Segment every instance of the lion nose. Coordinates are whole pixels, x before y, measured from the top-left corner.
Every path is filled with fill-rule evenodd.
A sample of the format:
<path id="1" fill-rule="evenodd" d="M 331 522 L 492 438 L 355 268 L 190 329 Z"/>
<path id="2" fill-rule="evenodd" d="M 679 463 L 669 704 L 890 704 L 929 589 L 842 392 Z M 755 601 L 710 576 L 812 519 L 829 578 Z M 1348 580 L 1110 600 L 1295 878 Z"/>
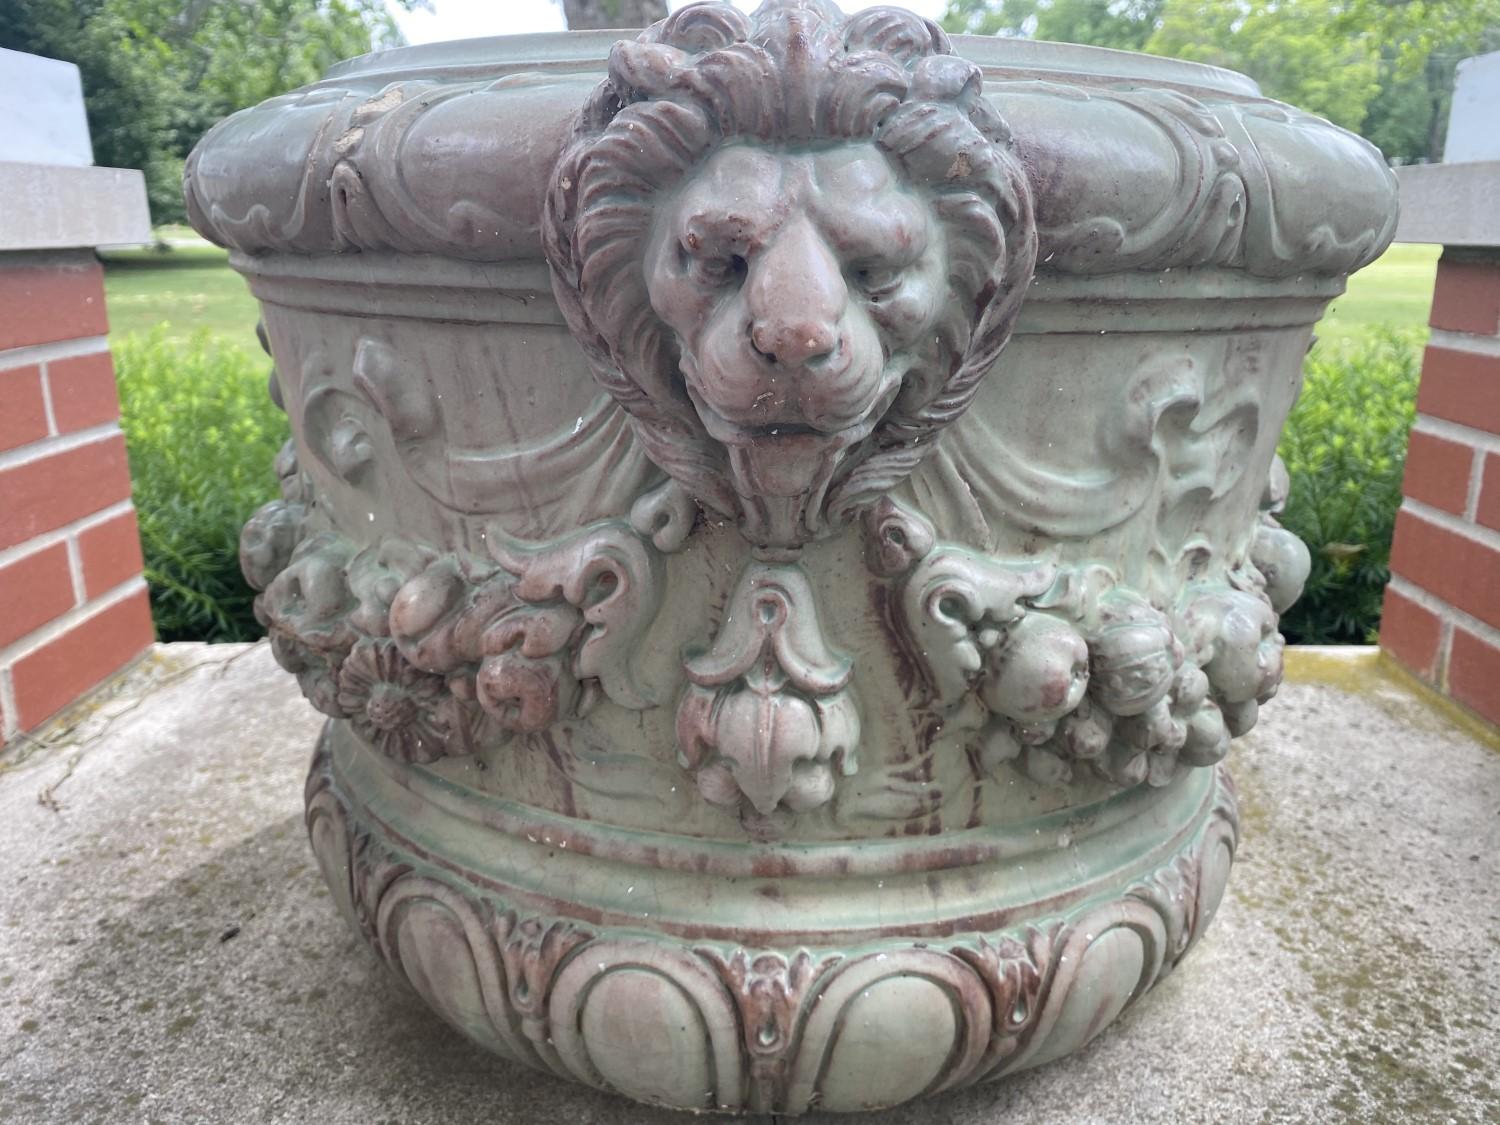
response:
<path id="1" fill-rule="evenodd" d="M 752 260 L 745 291 L 749 314 L 751 342 L 757 352 L 771 362 L 793 367 L 812 364 L 837 352 L 848 293 L 839 263 L 813 225 L 804 215 L 796 217 L 782 228 L 775 239 Z"/>
<path id="2" fill-rule="evenodd" d="M 808 365 L 831 355 L 837 346 L 838 336 L 836 327 L 824 321 L 800 318 L 793 321 L 757 321 L 752 328 L 752 342 L 756 350 L 770 362 L 791 366 Z"/>

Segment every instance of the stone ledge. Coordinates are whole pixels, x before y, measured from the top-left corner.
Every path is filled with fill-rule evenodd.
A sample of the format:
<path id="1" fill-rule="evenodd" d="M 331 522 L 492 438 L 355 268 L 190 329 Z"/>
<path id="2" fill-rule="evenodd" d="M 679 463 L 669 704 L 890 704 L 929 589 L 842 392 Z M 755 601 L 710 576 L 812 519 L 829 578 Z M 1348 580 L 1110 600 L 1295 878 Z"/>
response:
<path id="1" fill-rule="evenodd" d="M 151 236 L 144 177 L 139 170 L 97 167 L 0 162 L 0 199 L 6 201 L 0 211 L 0 251 L 16 251 L 90 247 L 148 242 Z"/>
<path id="2" fill-rule="evenodd" d="M 1413 165 L 1396 169 L 1400 198 L 1400 215 L 1393 241 L 1411 243 L 1430 243 L 1462 247 L 1500 247 L 1500 160 L 1473 163 Z"/>
<path id="3" fill-rule="evenodd" d="M 127 677 L 0 761 L 0 849 L 11 869 L 0 900 L 0 1119 L 32 1123 L 235 1120 L 566 1122 L 579 1125 L 689 1121 L 501 1063 L 468 1046 L 394 981 L 337 918 L 302 834 L 302 777 L 321 721 L 261 646 L 161 645 Z M 1227 897 L 1206 937 L 1172 976 L 1078 1056 L 1008 1080 L 872 1116 L 801 1118 L 816 1125 L 890 1125 L 1193 1120 L 1485 1120 L 1500 1099 L 1491 1061 L 1500 1054 L 1500 962 L 1488 954 L 1500 921 L 1493 890 L 1500 881 L 1500 740 L 1394 674 L 1372 650 L 1292 650 L 1290 682 L 1231 756 L 1244 807 L 1244 838 Z"/>

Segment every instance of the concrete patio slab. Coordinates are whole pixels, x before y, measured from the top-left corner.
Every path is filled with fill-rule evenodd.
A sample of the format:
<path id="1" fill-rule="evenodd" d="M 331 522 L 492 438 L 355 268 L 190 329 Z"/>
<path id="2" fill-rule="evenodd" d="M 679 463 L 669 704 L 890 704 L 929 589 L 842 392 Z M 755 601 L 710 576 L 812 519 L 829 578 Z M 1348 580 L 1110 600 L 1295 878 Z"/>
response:
<path id="1" fill-rule="evenodd" d="M 481 1122 L 568 1125 L 685 1120 L 504 1064 L 468 1046 L 392 980 L 336 916 L 302 835 L 300 786 L 320 720 L 261 646 L 161 645 L 118 684 L 30 744 L 7 749 L 0 774 L 0 1122 Z M 1370 650 L 1295 653 L 1292 679 L 1232 760 L 1245 808 L 1244 841 L 1225 904 L 1201 945 L 1178 971 L 1078 1056 L 1008 1081 L 862 1119 L 874 1123 L 1277 1121 L 1483 1121 L 1500 1114 L 1500 756 L 1493 736 L 1406 685 Z"/>

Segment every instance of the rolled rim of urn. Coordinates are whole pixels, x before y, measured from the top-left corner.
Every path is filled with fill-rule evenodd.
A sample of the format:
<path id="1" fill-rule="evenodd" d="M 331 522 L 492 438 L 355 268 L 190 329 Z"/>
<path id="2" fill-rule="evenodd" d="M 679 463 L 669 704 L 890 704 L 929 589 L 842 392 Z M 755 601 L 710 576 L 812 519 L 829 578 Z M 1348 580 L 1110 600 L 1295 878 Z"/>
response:
<path id="1" fill-rule="evenodd" d="M 380 956 L 452 1026 L 504 1057 L 642 1100 L 687 1109 L 788 1113 L 881 1107 L 1033 1067 L 1079 1049 L 1177 963 L 1221 901 L 1236 843 L 1236 803 L 1222 758 L 1277 689 L 1283 648 L 1276 623 L 1307 577 L 1307 549 L 1276 522 L 1288 485 L 1275 451 L 1316 318 L 1394 231 L 1395 180 L 1367 142 L 1262 96 L 1245 77 L 1202 65 L 1058 44 L 957 37 L 897 8 L 845 15 L 824 0 L 773 0 L 752 16 L 715 2 L 685 8 L 643 32 L 526 36 L 384 51 L 335 66 L 321 82 L 225 119 L 188 158 L 189 217 L 251 282 L 294 437 L 276 461 L 283 496 L 249 519 L 240 552 L 276 657 L 328 719 L 307 783 L 307 829 L 339 907 Z"/>

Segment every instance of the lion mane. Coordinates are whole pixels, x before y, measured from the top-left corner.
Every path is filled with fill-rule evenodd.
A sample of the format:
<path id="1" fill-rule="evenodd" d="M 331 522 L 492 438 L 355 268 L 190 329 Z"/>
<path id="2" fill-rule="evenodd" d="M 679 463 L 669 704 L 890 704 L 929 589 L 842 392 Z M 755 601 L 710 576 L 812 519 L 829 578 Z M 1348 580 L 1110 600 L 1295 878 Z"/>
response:
<path id="1" fill-rule="evenodd" d="M 822 0 L 770 0 L 752 16 L 713 1 L 686 7 L 611 50 L 607 77 L 585 104 L 556 167 L 546 200 L 543 237 L 557 299 L 599 382 L 628 414 L 648 456 L 706 506 L 733 518 L 740 510 L 723 449 L 708 436 L 683 387 L 676 336 L 650 305 L 643 257 L 658 199 L 727 141 L 806 147 L 842 142 L 875 144 L 911 186 L 924 190 L 948 236 L 948 294 L 926 346 L 894 402 L 866 440 L 846 457 L 828 494 L 829 521 L 840 524 L 906 478 L 928 453 L 942 430 L 965 411 L 1007 340 L 1035 267 L 1036 239 L 1030 191 L 1004 122 L 983 97 L 981 69 L 957 57 L 939 26 L 897 8 L 870 9 L 849 17 Z"/>

